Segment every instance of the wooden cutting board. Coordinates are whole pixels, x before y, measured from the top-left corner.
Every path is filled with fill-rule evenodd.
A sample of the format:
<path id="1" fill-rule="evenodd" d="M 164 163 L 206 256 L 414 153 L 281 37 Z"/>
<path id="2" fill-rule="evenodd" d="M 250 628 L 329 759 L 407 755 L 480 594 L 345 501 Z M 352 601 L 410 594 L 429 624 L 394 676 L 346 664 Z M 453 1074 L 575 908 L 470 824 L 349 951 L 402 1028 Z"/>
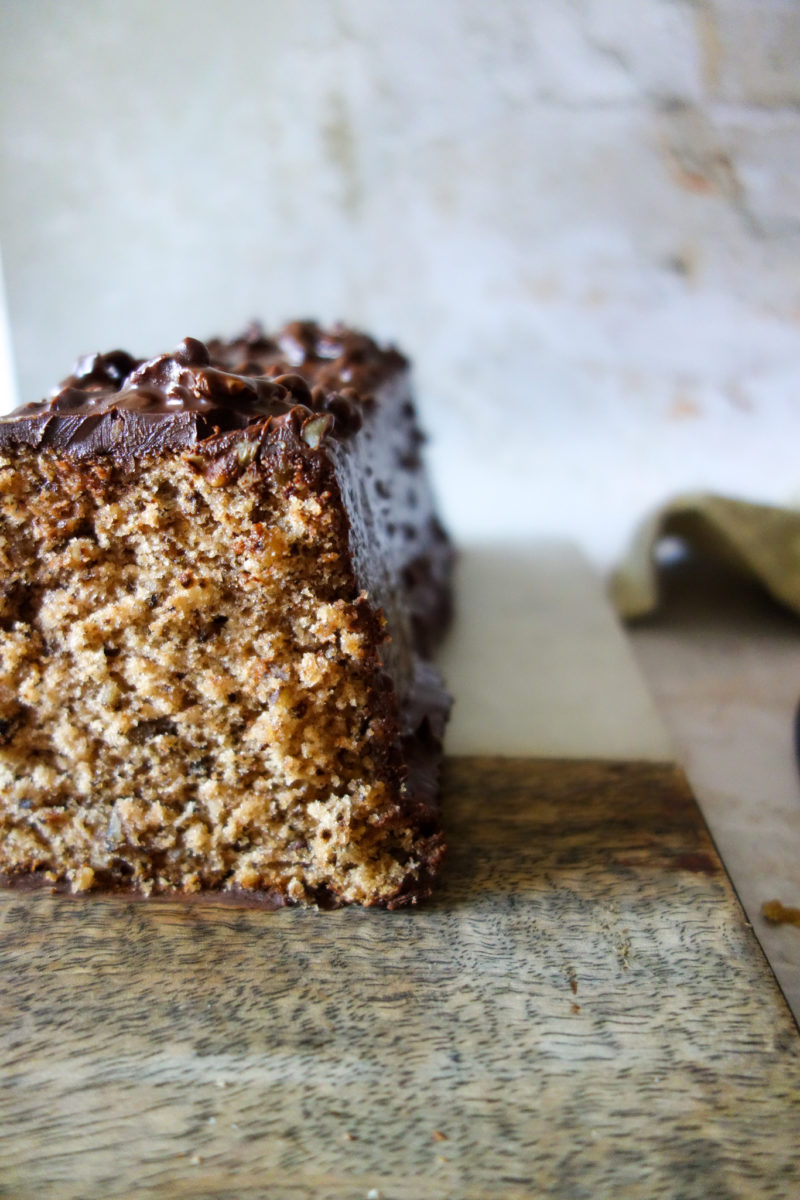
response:
<path id="1" fill-rule="evenodd" d="M 160 1198 L 398 1200 L 558 1197 L 797 1197 L 800 1038 L 679 771 L 661 763 L 459 758 L 447 763 L 446 812 L 452 849 L 445 878 L 435 899 L 419 911 L 257 912 L 215 906 L 0 894 L 2 1088 L 0 1092 L 0 1197 Z"/>

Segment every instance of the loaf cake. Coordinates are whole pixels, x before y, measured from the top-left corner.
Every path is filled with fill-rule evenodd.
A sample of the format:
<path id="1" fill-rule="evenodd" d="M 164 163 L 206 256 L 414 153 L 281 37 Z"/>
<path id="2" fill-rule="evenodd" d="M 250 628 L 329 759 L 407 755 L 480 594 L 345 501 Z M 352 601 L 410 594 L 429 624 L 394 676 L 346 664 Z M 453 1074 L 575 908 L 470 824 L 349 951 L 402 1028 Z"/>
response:
<path id="1" fill-rule="evenodd" d="M 275 906 L 287 903 L 406 905 L 426 895 L 444 853 L 436 778 L 448 699 L 429 657 L 449 615 L 451 547 L 431 504 L 405 358 L 357 332 L 296 321 L 271 338 L 255 325 L 234 341 L 186 339 L 174 352 L 141 362 L 120 351 L 84 358 L 50 398 L 0 418 L 0 874 L 5 885 L 45 884 L 65 891 L 120 891 L 137 895 L 206 894 Z"/>

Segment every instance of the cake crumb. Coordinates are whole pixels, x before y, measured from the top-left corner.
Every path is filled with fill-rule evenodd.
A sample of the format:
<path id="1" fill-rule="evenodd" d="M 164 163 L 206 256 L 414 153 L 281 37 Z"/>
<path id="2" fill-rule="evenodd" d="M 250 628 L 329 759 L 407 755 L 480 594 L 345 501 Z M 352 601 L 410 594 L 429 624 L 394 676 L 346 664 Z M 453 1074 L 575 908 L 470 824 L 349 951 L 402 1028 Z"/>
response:
<path id="1" fill-rule="evenodd" d="M 95 881 L 95 873 L 92 867 L 84 866 L 69 874 L 74 892 L 90 891 Z"/>
<path id="2" fill-rule="evenodd" d="M 800 927 L 800 907 L 786 906 L 777 898 L 763 903 L 761 909 L 763 917 L 772 924 L 792 924 Z"/>

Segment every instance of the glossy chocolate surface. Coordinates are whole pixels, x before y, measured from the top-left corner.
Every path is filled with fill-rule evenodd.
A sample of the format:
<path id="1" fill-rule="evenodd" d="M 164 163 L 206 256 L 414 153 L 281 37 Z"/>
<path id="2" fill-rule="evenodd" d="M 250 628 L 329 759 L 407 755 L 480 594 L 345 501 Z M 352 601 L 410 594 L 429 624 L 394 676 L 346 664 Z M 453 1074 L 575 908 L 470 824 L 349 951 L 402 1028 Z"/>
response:
<path id="1" fill-rule="evenodd" d="M 324 433 L 343 439 L 360 429 L 365 409 L 372 404 L 371 390 L 408 366 L 398 351 L 381 349 L 370 337 L 338 327 L 326 331 L 311 322 L 293 322 L 271 338 L 256 324 L 231 341 L 186 339 L 173 352 L 143 362 L 120 350 L 83 357 L 48 399 L 29 404 L 0 419 L 0 446 L 26 445 L 51 448 L 76 459 L 101 452 L 122 460 L 173 449 L 183 449 L 224 432 L 274 423 L 294 409 L 299 410 L 292 424 L 302 427 L 313 414 L 327 414 L 331 419 L 312 427 L 304 440 L 313 448 Z"/>

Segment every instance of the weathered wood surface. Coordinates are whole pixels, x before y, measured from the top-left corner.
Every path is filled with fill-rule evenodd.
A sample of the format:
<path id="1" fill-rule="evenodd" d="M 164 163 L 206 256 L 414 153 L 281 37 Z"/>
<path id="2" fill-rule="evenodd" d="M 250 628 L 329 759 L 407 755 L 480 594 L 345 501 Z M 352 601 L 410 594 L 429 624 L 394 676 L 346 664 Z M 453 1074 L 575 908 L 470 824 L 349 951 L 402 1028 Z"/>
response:
<path id="1" fill-rule="evenodd" d="M 800 1192 L 798 1154 L 799 1036 L 678 772 L 666 765 L 461 759 L 448 764 L 447 811 L 452 847 L 447 877 L 435 901 L 418 912 L 277 912 L 6 893 L 0 897 L 2 1088 L 0 1092 L 0 1195 L 6 1197 L 210 1197 L 229 1200 L 384 1196 L 385 1200 L 558 1197 L 796 1197 Z"/>

